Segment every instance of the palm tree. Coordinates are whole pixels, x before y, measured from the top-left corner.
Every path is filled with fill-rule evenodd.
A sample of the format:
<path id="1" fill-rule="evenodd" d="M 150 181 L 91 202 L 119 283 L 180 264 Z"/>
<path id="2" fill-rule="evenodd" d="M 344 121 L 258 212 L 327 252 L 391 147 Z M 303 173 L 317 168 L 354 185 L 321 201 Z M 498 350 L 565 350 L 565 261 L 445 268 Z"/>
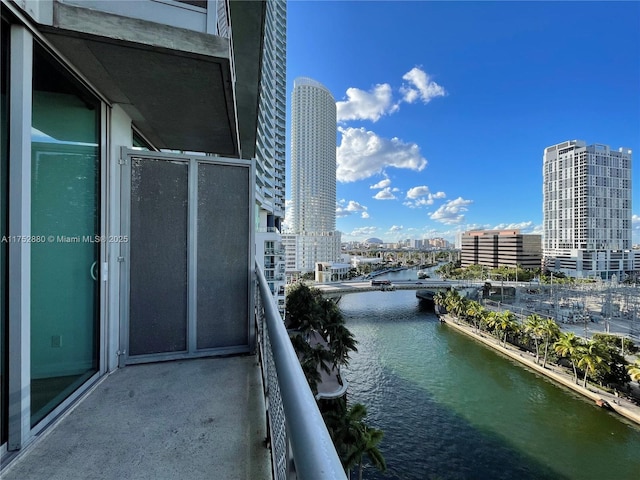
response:
<path id="1" fill-rule="evenodd" d="M 543 337 L 542 318 L 538 315 L 534 313 L 526 318 L 526 321 L 524 329 L 525 333 L 534 341 L 535 347 L 536 359 L 536 363 L 539 363 L 539 342 Z"/>
<path id="2" fill-rule="evenodd" d="M 514 314 L 507 310 L 497 315 L 497 324 L 496 326 L 497 330 L 503 332 L 503 346 L 506 347 L 506 340 L 509 332 L 513 331 L 517 328 L 517 324 L 514 318 Z"/>
<path id="3" fill-rule="evenodd" d="M 459 319 L 464 320 L 466 312 L 468 300 L 463 297 L 458 297 L 457 301 L 452 305 L 451 309 L 453 314 Z"/>
<path id="4" fill-rule="evenodd" d="M 578 348 L 578 359 L 577 366 L 585 372 L 583 385 L 586 389 L 587 377 L 589 374 L 594 375 L 599 368 L 608 372 L 610 368 L 608 364 L 608 353 L 602 349 L 601 343 L 590 341 L 585 345 Z"/>
<path id="5" fill-rule="evenodd" d="M 544 357 L 543 364 L 543 368 L 547 367 L 546 366 L 549 345 L 551 341 L 557 339 L 560 334 L 560 329 L 556 322 L 552 319 L 548 318 L 548 319 L 542 321 L 542 330 L 545 343 Z"/>
<path id="6" fill-rule="evenodd" d="M 494 311 L 490 311 L 486 316 L 485 318 L 485 322 L 489 330 L 493 333 L 497 335 L 498 335 L 498 325 L 500 316 L 499 312 Z"/>
<path id="7" fill-rule="evenodd" d="M 378 448 L 378 445 L 381 441 L 383 437 L 383 433 L 381 430 L 369 427 L 365 425 L 359 442 L 353 452 L 359 467 L 359 480 L 363 479 L 364 456 L 366 456 L 375 467 L 383 473 L 386 469 L 386 463 L 384 458 Z"/>
<path id="8" fill-rule="evenodd" d="M 466 311 L 466 315 L 471 319 L 475 326 L 477 331 L 478 329 L 484 312 L 484 308 L 480 304 L 479 302 L 475 301 L 470 301 L 467 305 Z"/>
<path id="9" fill-rule="evenodd" d="M 640 382 L 640 360 L 636 360 L 634 363 L 627 366 L 627 369 L 632 381 L 635 381 Z"/>
<path id="10" fill-rule="evenodd" d="M 561 334 L 559 339 L 554 344 L 554 349 L 556 353 L 562 357 L 569 359 L 572 365 L 575 383 L 578 383 L 578 378 L 576 365 L 579 349 L 582 345 L 582 341 L 572 332 Z"/>
<path id="11" fill-rule="evenodd" d="M 357 352 L 357 342 L 351 331 L 343 324 L 338 324 L 330 326 L 327 330 L 329 350 L 333 358 L 333 363 L 334 367 L 341 366 L 348 366 L 350 357 L 350 352 Z"/>
<path id="12" fill-rule="evenodd" d="M 319 328 L 320 320 L 321 316 L 318 307 L 318 298 L 321 298 L 320 293 L 317 289 L 311 289 L 303 283 L 298 283 L 289 289 L 286 296 L 286 314 L 285 318 L 288 329 L 295 329 L 305 333 Z"/>
<path id="13" fill-rule="evenodd" d="M 459 303 L 461 297 L 460 296 L 458 291 L 452 288 L 446 292 L 445 297 L 445 305 L 448 311 L 452 311 L 453 310 L 453 306 Z"/>
<path id="14" fill-rule="evenodd" d="M 435 305 L 443 306 L 446 310 L 446 293 L 441 290 L 434 294 L 433 300 Z"/>
<path id="15" fill-rule="evenodd" d="M 347 472 L 357 465 L 359 466 L 359 479 L 362 479 L 365 455 L 375 467 L 384 472 L 386 468 L 386 461 L 377 447 L 383 437 L 383 432 L 367 425 L 364 420 L 367 414 L 366 406 L 356 403 L 347 410 L 345 402 L 337 408 L 335 412 L 329 415 L 328 419 L 331 426 L 329 430 L 344 467 Z"/>

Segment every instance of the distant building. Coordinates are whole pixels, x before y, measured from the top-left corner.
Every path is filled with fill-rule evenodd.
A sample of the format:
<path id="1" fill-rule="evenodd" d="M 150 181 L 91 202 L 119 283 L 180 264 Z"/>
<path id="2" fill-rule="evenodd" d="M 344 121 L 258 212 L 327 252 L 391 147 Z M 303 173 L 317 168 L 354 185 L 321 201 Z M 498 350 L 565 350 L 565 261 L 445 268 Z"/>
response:
<path id="1" fill-rule="evenodd" d="M 295 80 L 292 98 L 291 163 L 291 187 L 292 193 L 291 222 L 291 234 L 296 236 L 295 247 L 291 241 L 287 241 L 287 255 L 291 255 L 287 261 L 287 270 L 295 259 L 295 268 L 287 272 L 295 271 L 303 273 L 315 271 L 316 262 L 335 262 L 339 260 L 341 252 L 341 235 L 336 229 L 336 108 L 335 99 L 327 88 L 318 82 L 309 78 L 302 77 Z"/>
<path id="2" fill-rule="evenodd" d="M 609 279 L 615 274 L 619 279 L 633 270 L 633 255 L 631 251 L 632 225 L 632 151 L 623 147 L 615 151 L 606 145 L 596 144 L 587 146 L 584 141 L 574 140 L 547 147 L 544 152 L 543 163 L 543 226 L 544 230 L 543 255 L 545 268 L 574 277 L 595 277 Z"/>
<path id="3" fill-rule="evenodd" d="M 315 281 L 318 283 L 325 283 L 346 280 L 350 269 L 350 263 L 324 262 L 317 262 L 315 270 Z"/>
<path id="4" fill-rule="evenodd" d="M 541 267 L 542 252 L 540 235 L 522 234 L 517 230 L 477 230 L 463 233 L 461 237 L 461 266 L 466 267 L 473 265 L 482 265 L 491 268 L 508 267 L 528 269 L 537 269 Z"/>

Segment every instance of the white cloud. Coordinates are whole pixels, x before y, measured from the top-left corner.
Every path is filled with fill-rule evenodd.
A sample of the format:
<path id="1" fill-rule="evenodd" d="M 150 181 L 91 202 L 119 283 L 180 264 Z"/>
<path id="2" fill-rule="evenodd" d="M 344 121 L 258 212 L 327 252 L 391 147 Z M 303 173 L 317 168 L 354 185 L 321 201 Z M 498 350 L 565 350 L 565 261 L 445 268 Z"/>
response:
<path id="1" fill-rule="evenodd" d="M 392 104 L 392 90 L 389 84 L 386 83 L 377 85 L 369 92 L 353 87 L 346 90 L 347 100 L 336 102 L 337 114 L 337 121 L 340 122 L 352 120 L 369 120 L 376 122 L 381 116 L 396 111 L 399 106 Z"/>
<path id="2" fill-rule="evenodd" d="M 405 74 L 402 78 L 407 81 L 409 85 L 405 84 L 399 89 L 403 96 L 403 100 L 408 103 L 412 103 L 419 99 L 426 104 L 430 102 L 433 98 L 446 95 L 445 89 L 431 79 L 429 75 L 418 67 L 415 67 Z"/>
<path id="3" fill-rule="evenodd" d="M 458 198 L 447 202 L 430 215 L 430 219 L 446 224 L 460 224 L 464 219 L 463 212 L 468 211 L 467 206 L 474 202 L 470 200 L 466 200 L 459 196 Z"/>
<path id="4" fill-rule="evenodd" d="M 392 190 L 388 187 L 379 191 L 373 198 L 379 200 L 392 200 L 396 199 L 396 198 L 391 191 Z"/>
<path id="5" fill-rule="evenodd" d="M 365 237 L 369 237 L 374 234 L 377 230 L 377 227 L 373 226 L 368 226 L 364 227 L 360 227 L 355 229 L 351 232 L 347 234 L 348 236 L 357 237 L 363 236 Z"/>
<path id="6" fill-rule="evenodd" d="M 371 189 L 382 189 L 391 185 L 391 180 L 387 178 L 385 178 L 379 182 L 369 187 Z"/>
<path id="7" fill-rule="evenodd" d="M 446 198 L 446 194 L 442 191 L 432 194 L 427 186 L 418 186 L 416 187 L 412 187 L 407 193 L 406 198 L 409 199 L 402 204 L 410 208 L 420 208 L 420 207 L 433 205 L 435 199 L 441 199 Z"/>
<path id="8" fill-rule="evenodd" d="M 640 215 L 633 214 L 632 217 L 632 224 L 635 225 L 640 226 Z"/>
<path id="9" fill-rule="evenodd" d="M 389 230 L 390 233 L 396 233 L 403 230 L 403 226 L 401 226 L 393 225 Z"/>
<path id="10" fill-rule="evenodd" d="M 423 170 L 427 164 L 426 159 L 421 156 L 419 146 L 414 143 L 406 143 L 397 138 L 387 139 L 380 137 L 373 132 L 362 128 L 341 128 L 337 128 L 342 137 L 337 150 L 337 180 L 341 182 L 351 182 L 364 179 L 383 172 L 388 167 L 402 168 L 417 171 Z"/>
<path id="11" fill-rule="evenodd" d="M 337 203 L 336 208 L 336 216 L 339 218 L 345 217 L 357 212 L 366 213 L 367 207 L 362 205 L 357 202 L 352 200 L 348 202 L 343 199 Z"/>
<path id="12" fill-rule="evenodd" d="M 523 234 L 533 228 L 533 221 L 526 221 L 524 222 L 506 224 L 502 223 L 490 228 L 496 230 L 521 230 Z"/>
<path id="13" fill-rule="evenodd" d="M 361 218 L 366 219 L 370 218 L 370 216 L 368 212 L 364 211 L 361 214 Z"/>
<path id="14" fill-rule="evenodd" d="M 413 187 L 408 190 L 407 194 L 407 198 L 415 199 L 424 196 L 428 195 L 430 192 L 429 188 L 426 186 L 416 186 L 418 187 Z"/>

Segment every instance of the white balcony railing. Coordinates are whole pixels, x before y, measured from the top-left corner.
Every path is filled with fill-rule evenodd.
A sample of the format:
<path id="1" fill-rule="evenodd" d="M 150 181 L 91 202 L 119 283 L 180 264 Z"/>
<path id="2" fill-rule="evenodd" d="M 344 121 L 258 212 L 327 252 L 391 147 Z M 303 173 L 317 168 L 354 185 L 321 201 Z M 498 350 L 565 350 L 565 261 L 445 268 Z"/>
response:
<path id="1" fill-rule="evenodd" d="M 274 480 L 332 480 L 337 479 L 346 480 L 346 475 L 330 437 L 313 395 L 309 387 L 273 297 L 258 262 L 256 262 L 256 275 L 257 281 L 255 314 L 258 336 L 258 345 L 263 374 L 263 382 L 267 408 Z"/>

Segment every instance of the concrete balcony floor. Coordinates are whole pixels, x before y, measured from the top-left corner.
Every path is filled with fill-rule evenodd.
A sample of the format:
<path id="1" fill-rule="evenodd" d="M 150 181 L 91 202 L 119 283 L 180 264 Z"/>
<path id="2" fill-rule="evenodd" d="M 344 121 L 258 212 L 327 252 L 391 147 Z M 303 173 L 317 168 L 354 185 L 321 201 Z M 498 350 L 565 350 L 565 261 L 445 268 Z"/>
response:
<path id="1" fill-rule="evenodd" d="M 271 479 L 270 451 L 264 446 L 266 426 L 260 369 L 254 356 L 199 359 L 130 366 L 118 370 L 103 380 L 54 426 L 42 433 L 1 475 L 3 480 L 100 480 L 125 479 L 129 480 L 200 479 L 250 480 Z"/>

